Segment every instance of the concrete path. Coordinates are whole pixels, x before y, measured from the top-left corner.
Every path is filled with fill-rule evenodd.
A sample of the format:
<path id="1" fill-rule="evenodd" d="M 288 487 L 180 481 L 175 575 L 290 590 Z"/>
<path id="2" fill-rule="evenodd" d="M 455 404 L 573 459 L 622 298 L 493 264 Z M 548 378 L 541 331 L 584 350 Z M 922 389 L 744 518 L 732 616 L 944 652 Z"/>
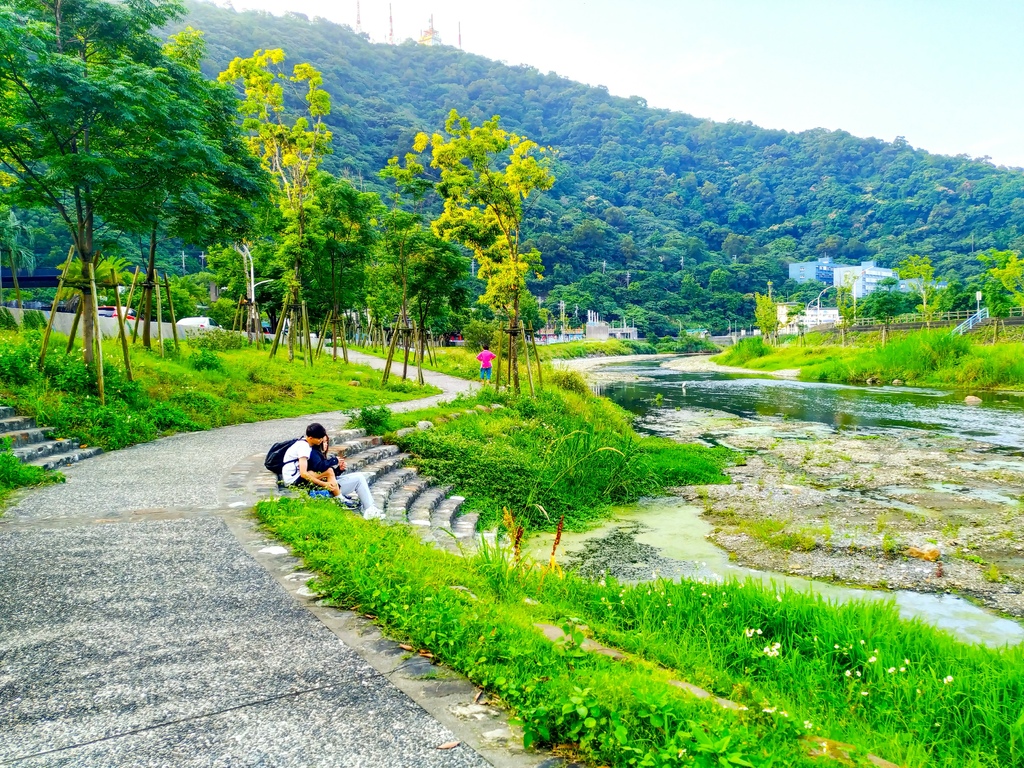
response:
<path id="1" fill-rule="evenodd" d="M 467 745 L 438 749 L 460 739 L 338 638 L 345 632 L 327 627 L 343 613 L 313 606 L 296 562 L 259 532 L 246 512 L 255 497 L 245 480 L 270 443 L 300 432 L 314 419 L 334 429 L 345 420 L 340 411 L 176 436 L 98 457 L 67 469 L 67 483 L 26 494 L 0 519 L 0 764 L 91 766 L 485 766 L 491 764 Z M 428 380 L 444 389 L 444 395 L 394 405 L 395 410 L 415 409 L 473 388 L 469 382 L 430 372 Z M 381 360 L 353 352 L 352 360 L 381 367 Z"/>

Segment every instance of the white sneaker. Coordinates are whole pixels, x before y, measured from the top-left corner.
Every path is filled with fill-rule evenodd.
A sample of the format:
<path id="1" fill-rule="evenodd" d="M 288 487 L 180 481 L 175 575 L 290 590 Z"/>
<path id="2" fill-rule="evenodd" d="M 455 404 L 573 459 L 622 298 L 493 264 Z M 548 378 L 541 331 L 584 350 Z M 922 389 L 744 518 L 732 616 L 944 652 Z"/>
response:
<path id="1" fill-rule="evenodd" d="M 362 514 L 364 519 L 368 520 L 377 519 L 384 519 L 385 515 L 382 509 L 374 507 L 364 509 Z"/>

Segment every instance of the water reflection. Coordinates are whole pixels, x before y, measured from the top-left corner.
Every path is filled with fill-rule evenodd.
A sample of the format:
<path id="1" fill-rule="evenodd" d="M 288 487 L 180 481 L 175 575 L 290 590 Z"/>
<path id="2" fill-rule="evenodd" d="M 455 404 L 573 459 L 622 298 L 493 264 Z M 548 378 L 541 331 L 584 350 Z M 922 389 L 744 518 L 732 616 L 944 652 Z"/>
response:
<path id="1" fill-rule="evenodd" d="M 659 361 L 640 361 L 607 366 L 604 370 L 623 377 L 625 381 L 595 384 L 596 390 L 641 417 L 660 407 L 682 407 L 715 409 L 746 418 L 781 418 L 825 424 L 838 429 L 865 428 L 869 430 L 898 428 L 926 430 L 988 442 L 1011 449 L 1024 449 L 1024 397 L 1011 393 L 990 392 L 974 393 L 985 401 L 978 407 L 963 404 L 964 393 L 908 387 L 859 387 L 719 373 L 691 373 L 662 368 Z"/>

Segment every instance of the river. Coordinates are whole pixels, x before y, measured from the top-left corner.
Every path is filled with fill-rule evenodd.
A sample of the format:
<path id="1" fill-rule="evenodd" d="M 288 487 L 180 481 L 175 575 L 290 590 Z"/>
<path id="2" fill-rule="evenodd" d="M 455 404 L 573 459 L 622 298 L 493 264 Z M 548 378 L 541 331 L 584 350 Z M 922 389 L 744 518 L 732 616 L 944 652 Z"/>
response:
<path id="1" fill-rule="evenodd" d="M 724 445 L 744 452 L 746 461 L 731 471 L 732 484 L 685 490 L 682 497 L 646 500 L 596 529 L 563 537 L 563 561 L 591 575 L 606 571 L 633 582 L 658 576 L 703 578 L 752 577 L 820 593 L 832 599 L 893 599 L 904 617 L 921 619 L 966 641 L 998 646 L 1024 641 L 1022 626 L 955 594 L 962 594 L 1007 613 L 1023 616 L 1024 532 L 1018 528 L 1024 490 L 1024 396 L 1008 393 L 981 393 L 981 406 L 965 406 L 963 392 L 905 387 L 854 387 L 712 371 L 704 360 L 692 370 L 671 369 L 688 361 L 656 359 L 611 363 L 595 370 L 594 389 L 637 415 L 637 430 L 680 440 Z M 775 547 L 757 524 L 767 518 L 815 544 L 808 552 Z M 901 556 L 910 545 L 942 550 L 942 565 Z M 837 585 L 836 581 L 882 587 L 878 590 Z"/>

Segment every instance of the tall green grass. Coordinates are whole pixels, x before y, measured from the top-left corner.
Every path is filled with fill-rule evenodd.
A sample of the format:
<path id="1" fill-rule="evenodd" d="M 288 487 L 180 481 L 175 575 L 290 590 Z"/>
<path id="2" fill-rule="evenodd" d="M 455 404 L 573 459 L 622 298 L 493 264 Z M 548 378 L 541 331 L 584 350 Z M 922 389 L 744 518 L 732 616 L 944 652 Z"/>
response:
<path id="1" fill-rule="evenodd" d="M 844 347 L 833 344 L 801 344 L 797 342 L 778 348 L 769 347 L 760 338 L 746 339 L 714 359 L 719 363 L 763 370 L 801 368 L 800 379 L 849 383 L 863 383 L 873 378 L 886 383 L 897 379 L 909 384 L 979 388 L 1024 387 L 1024 343 L 1008 342 L 990 345 L 973 336 L 953 336 L 947 328 L 896 334 L 883 346 L 877 334 L 855 345 Z"/>
<path id="2" fill-rule="evenodd" d="M 874 602 L 827 603 L 822 598 L 751 582 L 659 581 L 632 586 L 547 572 L 515 561 L 511 553 L 485 549 L 475 558 L 453 557 L 423 545 L 406 528 L 367 523 L 326 504 L 289 500 L 261 504 L 257 511 L 262 520 L 323 576 L 316 584 L 335 604 L 371 613 L 393 633 L 431 651 L 482 686 L 500 695 L 523 722 L 528 737 L 547 743 L 577 742 L 594 763 L 617 766 L 727 765 L 698 752 L 695 725 L 717 740 L 729 735 L 745 760 L 756 766 L 806 764 L 799 736 L 838 738 L 908 767 L 989 768 L 1024 765 L 1024 649 L 995 650 L 960 643 L 922 623 L 900 620 L 894 605 Z M 631 661 L 614 663 L 571 647 L 559 649 L 541 638 L 531 625 L 538 620 L 564 626 L 576 634 L 584 623 L 597 639 L 633 654 Z M 686 680 L 748 706 L 747 712 L 726 712 L 677 695 L 665 682 L 670 678 Z M 600 713 L 589 727 L 565 716 L 577 700 Z"/>
<path id="3" fill-rule="evenodd" d="M 641 438 L 631 429 L 631 416 L 611 402 L 586 392 L 569 391 L 549 386 L 535 398 L 495 394 L 487 389 L 474 400 L 464 400 L 462 407 L 498 402 L 505 408 L 449 421 L 429 430 L 416 432 L 396 439 L 401 448 L 413 454 L 420 471 L 458 488 L 471 508 L 481 511 L 482 524 L 489 525 L 501 517 L 503 508 L 510 508 L 532 528 L 551 529 L 564 514 L 566 526 L 577 530 L 606 515 L 612 505 L 629 503 L 674 485 L 725 482 L 722 469 L 732 458 L 731 452 L 653 438 Z"/>

